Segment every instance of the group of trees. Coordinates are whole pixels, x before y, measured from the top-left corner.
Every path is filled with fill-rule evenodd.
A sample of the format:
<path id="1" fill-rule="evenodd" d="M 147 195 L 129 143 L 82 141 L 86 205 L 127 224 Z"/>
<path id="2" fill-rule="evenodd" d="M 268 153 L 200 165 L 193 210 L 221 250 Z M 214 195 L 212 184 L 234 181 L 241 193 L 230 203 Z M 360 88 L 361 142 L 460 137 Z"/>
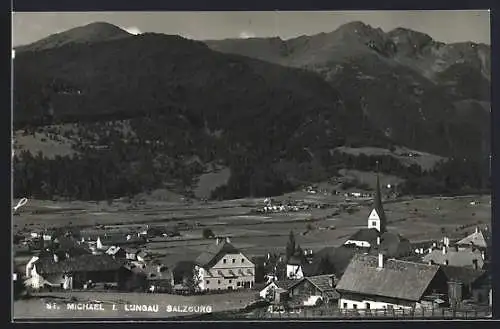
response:
<path id="1" fill-rule="evenodd" d="M 355 155 L 342 152 L 335 152 L 331 157 L 331 170 L 342 168 L 350 168 L 365 171 L 377 171 L 405 179 L 405 183 L 400 186 L 399 192 L 405 194 L 455 194 L 488 191 L 491 187 L 488 164 L 488 159 L 475 159 L 459 157 L 454 157 L 438 162 L 431 170 L 423 170 L 418 164 L 406 165 L 394 157 L 387 155 L 381 156 L 375 155 L 371 156 L 363 154 Z"/>

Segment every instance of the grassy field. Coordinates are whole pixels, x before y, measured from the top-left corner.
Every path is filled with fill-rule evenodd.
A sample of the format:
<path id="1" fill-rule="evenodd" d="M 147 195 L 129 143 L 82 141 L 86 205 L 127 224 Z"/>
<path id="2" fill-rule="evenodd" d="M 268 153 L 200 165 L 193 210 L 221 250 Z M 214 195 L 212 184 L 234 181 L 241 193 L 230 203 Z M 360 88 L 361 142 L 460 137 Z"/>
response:
<path id="1" fill-rule="evenodd" d="M 354 155 L 364 154 L 368 156 L 382 156 L 386 155 L 391 156 L 397 159 L 402 163 L 408 166 L 415 164 L 419 165 L 423 170 L 428 170 L 433 168 L 437 162 L 444 160 L 445 158 L 435 155 L 419 151 L 412 150 L 405 148 L 397 147 L 393 152 L 387 149 L 372 147 L 364 147 L 356 148 L 344 147 L 340 147 L 335 150 L 342 152 Z M 407 156 L 408 152 L 418 156 L 413 156 L 411 157 Z"/>
<path id="2" fill-rule="evenodd" d="M 203 228 L 210 228 L 216 235 L 231 237 L 233 243 L 249 255 L 258 255 L 268 251 L 284 250 L 290 229 L 295 231 L 297 242 L 304 248 L 318 249 L 327 246 L 336 246 L 341 244 L 353 233 L 361 227 L 365 227 L 371 208 L 370 201 L 352 205 L 352 212 L 339 212 L 338 207 L 311 210 L 299 213 L 258 215 L 250 213 L 249 204 L 261 204 L 263 200 L 238 200 L 231 202 L 194 203 L 190 205 L 180 204 L 148 204 L 134 210 L 127 210 L 125 205 L 117 202 L 113 205 L 78 202 L 67 203 L 31 200 L 22 210 L 19 215 L 13 217 L 14 231 L 24 229 L 29 231 L 64 226 L 93 226 L 97 224 L 108 225 L 175 223 L 189 223 L 189 228 L 181 230 L 181 237 L 157 239 L 144 246 L 156 253 L 164 253 L 172 256 L 172 260 L 189 255 L 195 256 L 214 240 L 202 239 Z M 386 202 L 385 208 L 389 223 L 388 230 L 398 232 L 411 240 L 424 240 L 442 237 L 442 229 L 449 236 L 462 236 L 467 232 L 471 232 L 476 224 L 489 224 L 491 220 L 490 196 L 468 196 L 457 198 L 424 198 Z M 308 195 L 304 192 L 296 192 L 293 197 L 308 198 L 334 205 L 339 205 L 345 202 L 341 196 Z M 470 225 L 465 229 L 458 229 L 463 225 Z M 471 205 L 471 201 L 480 201 L 475 205 Z"/>
<path id="3" fill-rule="evenodd" d="M 237 291 L 232 293 L 192 296 L 187 296 L 164 294 L 130 293 L 90 292 L 56 292 L 35 294 L 33 298 L 15 301 L 13 317 L 19 320 L 28 318 L 32 319 L 69 318 L 67 319 L 80 318 L 166 318 L 174 316 L 193 314 L 203 312 L 202 307 L 210 306 L 212 312 L 235 310 L 242 308 L 255 299 L 256 291 Z M 96 301 L 101 302 L 103 311 L 68 310 L 66 303 L 91 303 Z M 124 305 L 131 304 L 159 305 L 159 312 L 137 312 L 125 310 Z M 191 306 L 195 309 L 177 312 L 166 310 L 169 305 L 173 307 Z M 46 305 L 54 302 L 60 309 L 49 309 Z"/>

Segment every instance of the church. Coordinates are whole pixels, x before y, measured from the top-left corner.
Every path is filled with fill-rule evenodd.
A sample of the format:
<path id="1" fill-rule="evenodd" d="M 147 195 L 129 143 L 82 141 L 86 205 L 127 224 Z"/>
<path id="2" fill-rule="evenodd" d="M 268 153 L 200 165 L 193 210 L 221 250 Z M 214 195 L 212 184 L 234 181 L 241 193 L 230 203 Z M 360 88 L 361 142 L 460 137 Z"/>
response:
<path id="1" fill-rule="evenodd" d="M 411 245 L 409 240 L 396 233 L 388 232 L 387 229 L 387 218 L 383 207 L 379 176 L 377 172 L 376 183 L 376 189 L 374 199 L 374 205 L 367 219 L 367 227 L 359 230 L 350 237 L 348 239 L 344 244 L 346 246 L 355 247 L 370 253 L 374 252 L 378 253 L 380 251 L 384 253 L 388 257 L 394 258 L 407 256 L 411 254 Z"/>

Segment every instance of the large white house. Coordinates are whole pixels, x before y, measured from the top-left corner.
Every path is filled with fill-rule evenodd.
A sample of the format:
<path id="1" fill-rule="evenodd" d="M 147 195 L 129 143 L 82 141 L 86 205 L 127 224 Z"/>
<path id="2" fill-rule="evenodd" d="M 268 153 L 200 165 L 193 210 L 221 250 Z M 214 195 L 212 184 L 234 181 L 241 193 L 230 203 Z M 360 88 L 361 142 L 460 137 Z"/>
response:
<path id="1" fill-rule="evenodd" d="M 212 245 L 195 260 L 195 280 L 200 291 L 221 290 L 234 290 L 254 287 L 255 280 L 255 266 L 247 257 L 231 244 L 227 237 L 225 240 L 217 239 L 215 244 Z"/>

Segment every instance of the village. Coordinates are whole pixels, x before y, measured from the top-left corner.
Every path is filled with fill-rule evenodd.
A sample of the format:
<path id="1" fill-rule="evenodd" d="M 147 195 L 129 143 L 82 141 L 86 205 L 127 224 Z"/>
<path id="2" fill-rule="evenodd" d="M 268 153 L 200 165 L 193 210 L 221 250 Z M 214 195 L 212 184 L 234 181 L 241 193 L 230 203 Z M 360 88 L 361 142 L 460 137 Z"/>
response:
<path id="1" fill-rule="evenodd" d="M 168 304 L 176 296 L 202 296 L 210 300 L 210 296 L 228 296 L 241 293 L 242 305 L 229 316 L 264 319 L 276 317 L 324 317 L 388 316 L 397 317 L 402 315 L 429 317 L 451 314 L 455 317 L 486 317 L 491 314 L 491 275 L 490 271 L 491 231 L 488 224 L 468 225 L 473 231 L 460 238 L 450 238 L 445 231 L 440 238 L 423 241 L 412 241 L 396 230 L 390 229 L 383 200 L 398 198 L 382 188 L 377 174 L 376 189 L 372 194 L 344 193 L 345 200 L 359 199 L 359 202 L 369 202 L 371 210 L 365 217 L 365 225 L 346 237 L 340 245 L 332 246 L 327 242 L 316 248 L 300 245 L 305 234 L 293 229 L 280 228 L 287 231 L 286 243 L 267 252 L 249 253 L 241 248 L 243 237 L 218 234 L 196 222 L 182 225 L 166 223 L 107 225 L 100 224 L 81 229 L 63 226 L 51 230 L 18 232 L 14 238 L 17 254 L 24 253 L 26 261 L 17 264 L 13 278 L 15 286 L 22 286 L 21 298 L 36 298 L 41 295 L 60 294 L 72 297 L 84 292 L 97 292 L 110 295 L 118 292 L 151 294 Z M 156 242 L 177 240 L 182 245 L 186 226 L 201 229 L 203 239 L 209 242 L 196 254 L 173 257 L 146 247 Z M 249 213 L 262 214 L 283 213 L 287 216 L 295 212 L 329 208 L 331 218 L 340 212 L 342 207 L 320 202 L 313 203 L 290 200 L 278 201 L 267 198 L 262 206 L 252 208 Z M 308 186 L 303 191 L 312 195 L 326 192 Z M 215 314 L 218 310 L 215 306 L 210 308 Z M 306 234 L 313 226 L 308 224 Z M 328 229 L 336 230 L 334 224 Z"/>

